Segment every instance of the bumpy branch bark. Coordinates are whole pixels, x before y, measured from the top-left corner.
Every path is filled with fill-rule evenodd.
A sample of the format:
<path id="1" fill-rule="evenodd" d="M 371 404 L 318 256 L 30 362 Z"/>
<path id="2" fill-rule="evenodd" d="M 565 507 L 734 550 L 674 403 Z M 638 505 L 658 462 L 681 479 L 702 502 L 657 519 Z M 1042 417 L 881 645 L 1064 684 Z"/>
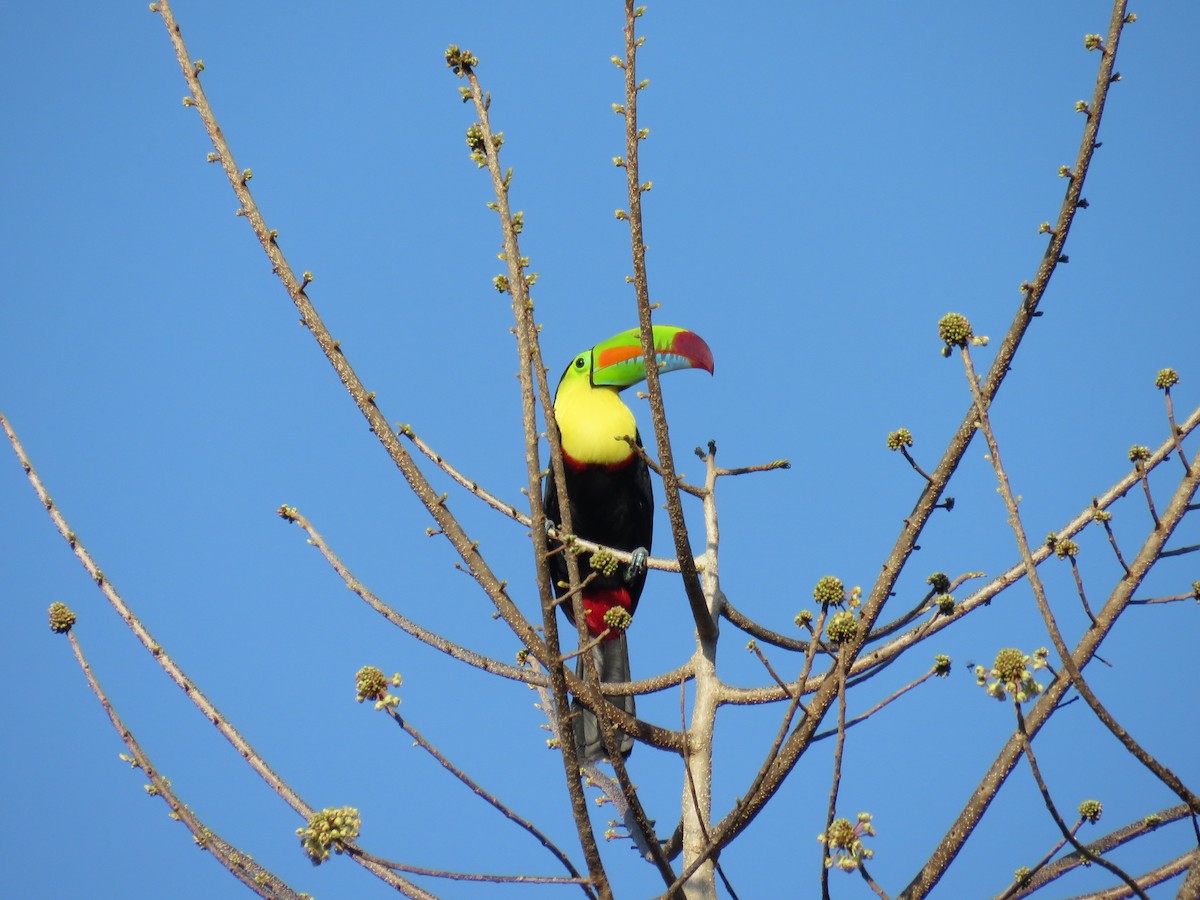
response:
<path id="1" fill-rule="evenodd" d="M 521 258 L 508 196 L 511 171 L 502 175 L 499 160 L 499 146 L 491 127 L 488 111 L 490 100 L 483 92 L 469 62 L 462 60 L 458 66 L 468 81 L 481 132 L 486 164 L 493 182 L 504 240 L 510 292 L 513 300 L 520 370 L 533 539 L 546 642 L 557 650 L 557 618 L 545 559 L 548 552 L 537 445 L 535 399 L 540 399 L 551 450 L 551 472 L 560 496 L 561 527 L 569 533 L 572 529 L 560 435 L 538 340 L 525 264 Z M 598 691 L 598 671 L 590 653 L 582 656 L 585 674 L 584 690 L 575 692 L 597 715 L 601 737 L 629 806 L 633 821 L 667 885 L 675 875 L 655 838 L 651 821 L 640 803 L 618 747 L 616 732 L 610 725 L 631 719 Z M 560 741 L 573 810 L 590 871 L 603 896 L 609 890 L 591 830 L 579 778 L 579 762 L 573 741 Z M 579 644 L 585 646 L 589 638 L 579 590 L 580 576 L 577 556 L 568 552 L 566 562 Z M 572 713 L 565 692 L 559 693 L 558 680 L 566 675 L 561 652 L 555 652 L 549 670 L 558 721 L 565 722 Z M 626 731 L 639 737 L 649 728 L 635 719 L 637 727 Z"/>
<path id="2" fill-rule="evenodd" d="M 1081 671 L 1096 653 L 1100 644 L 1131 600 L 1134 593 L 1161 554 L 1165 542 L 1185 513 L 1200 483 L 1200 465 L 1193 464 L 1193 472 L 1179 483 L 1162 517 L 1162 527 L 1151 531 L 1130 566 L 1130 574 L 1119 581 L 1097 616 L 1097 624 L 1085 632 L 1070 655 L 1075 671 Z M 909 885 L 902 897 L 908 900 L 926 896 L 958 853 L 1019 760 L 1022 748 L 1021 736 L 1015 733 L 1004 746 L 930 859 Z M 1031 741 L 1055 711 L 1073 681 L 1068 677 L 1058 677 L 1050 684 L 1026 719 L 1028 735 Z"/>
<path id="3" fill-rule="evenodd" d="M 639 42 L 635 32 L 635 24 L 638 14 L 633 0 L 625 0 L 625 111 L 626 151 L 625 164 L 629 202 L 628 218 L 632 245 L 633 277 L 647 377 L 647 387 L 667 507 L 683 583 L 701 644 L 715 644 L 717 632 L 715 621 L 704 594 L 693 557 L 683 511 L 653 343 L 651 307 L 646 266 L 641 199 L 643 185 L 640 180 L 638 153 L 643 134 L 638 128 L 637 105 L 640 88 L 636 72 L 636 53 Z"/>
<path id="4" fill-rule="evenodd" d="M 301 900 L 301 895 L 247 854 L 214 833 L 199 818 L 175 793 L 170 782 L 154 765 L 133 734 L 124 724 L 88 664 L 75 633 L 71 631 L 68 635 L 72 650 L 93 692 L 100 702 L 114 727 L 130 751 L 132 765 L 143 772 L 152 784 L 146 786 L 149 792 L 162 798 L 172 810 L 172 817 L 182 822 L 191 832 L 198 847 L 211 853 L 232 875 L 265 900 Z"/>
<path id="5" fill-rule="evenodd" d="M 1102 48 L 1095 87 L 1078 154 L 1057 221 L 1050 232 L 1050 239 L 1037 273 L 1029 286 L 1007 333 L 998 346 L 996 356 L 980 389 L 985 403 L 990 404 L 998 392 L 1061 257 L 1091 161 L 1109 87 L 1125 14 L 1126 0 L 1116 0 L 1107 39 Z M 873 628 L 926 523 L 975 434 L 975 403 L 970 404 L 943 457 L 933 471 L 862 609 L 860 637 L 850 652 L 851 660 L 857 657 L 867 633 Z M 836 679 L 826 679 L 815 693 L 809 706 L 813 714 L 805 717 L 789 737 L 765 778 L 752 796 L 745 797 L 714 829 L 710 853 L 727 844 L 745 829 L 780 786 L 811 741 L 818 726 L 837 696 Z M 923 896 L 945 869 L 939 869 L 932 881 L 911 888 L 913 897 Z"/>
<path id="6" fill-rule="evenodd" d="M 55 525 L 109 603 L 163 670 L 246 761 L 249 766 L 291 807 L 306 820 L 312 817 L 315 811 L 257 752 L 154 638 L 105 575 L 51 498 L 7 419 L 0 413 L 0 425 L 6 433 L 31 484 Z M 363 862 L 366 867 L 390 885 L 412 897 L 432 900 L 432 896 L 386 869 Z"/>

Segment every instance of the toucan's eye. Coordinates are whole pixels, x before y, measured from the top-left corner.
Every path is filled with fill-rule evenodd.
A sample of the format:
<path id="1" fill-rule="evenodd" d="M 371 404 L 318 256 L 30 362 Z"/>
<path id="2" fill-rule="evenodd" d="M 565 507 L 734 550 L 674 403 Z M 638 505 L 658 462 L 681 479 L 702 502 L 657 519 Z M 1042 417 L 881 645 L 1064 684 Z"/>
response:
<path id="1" fill-rule="evenodd" d="M 585 357 L 581 356 L 576 359 L 574 364 L 576 369 L 581 370 L 586 366 L 586 361 Z"/>

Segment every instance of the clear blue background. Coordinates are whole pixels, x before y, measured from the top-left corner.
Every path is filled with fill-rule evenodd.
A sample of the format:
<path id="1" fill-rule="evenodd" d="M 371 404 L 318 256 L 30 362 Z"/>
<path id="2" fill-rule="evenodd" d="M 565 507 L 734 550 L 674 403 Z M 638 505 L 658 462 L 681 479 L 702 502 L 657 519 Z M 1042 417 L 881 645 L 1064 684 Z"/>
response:
<path id="1" fill-rule="evenodd" d="M 403 713 L 447 754 L 570 848 L 573 837 L 558 760 L 544 749 L 532 692 L 461 667 L 388 627 L 353 596 L 274 509 L 286 501 L 308 515 L 365 583 L 422 624 L 504 660 L 519 648 L 429 524 L 314 345 L 247 226 L 210 149 L 159 18 L 141 3 L 74 3 L 8 5 L 0 15 L 1 168 L 0 403 L 72 526 L 159 641 L 310 804 L 359 806 L 366 848 L 402 861 L 455 870 L 560 873 L 549 856 L 443 773 L 382 716 L 354 703 L 354 672 L 365 663 L 405 674 Z M 944 3 L 653 4 L 643 22 L 643 179 L 651 282 L 661 321 L 693 327 L 714 347 L 716 378 L 686 372 L 666 379 L 677 456 L 686 475 L 702 475 L 689 449 L 714 438 L 728 466 L 790 457 L 794 468 L 721 484 L 723 586 L 739 608 L 784 631 L 824 573 L 868 588 L 919 491 L 919 477 L 883 445 L 889 430 L 910 427 L 918 459 L 931 466 L 969 404 L 960 364 L 939 357 L 935 321 L 950 308 L 969 315 L 978 333 L 1002 336 L 1046 244 L 1036 225 L 1055 218 L 1065 186 L 1055 171 L 1074 160 L 1099 57 L 1083 50 L 1084 33 L 1107 31 L 1108 3 Z M 405 421 L 480 483 L 517 502 L 524 477 L 510 309 L 491 286 L 500 239 L 487 179 L 468 159 L 463 134 L 472 119 L 441 56 L 450 42 L 473 49 L 513 166 L 549 366 L 635 322 L 626 226 L 612 217 L 625 201 L 622 121 L 609 107 L 621 98 L 621 4 L 180 3 L 174 8 L 225 133 L 293 267 L 316 273 L 309 293 L 391 421 Z M 14 459 L 0 460 L 0 714 L 2 720 L 0 895 L 27 898 L 241 897 L 242 889 L 148 798 L 62 640 L 45 628 L 47 604 L 68 601 L 95 671 L 158 766 L 211 827 L 320 900 L 394 894 L 345 860 L 313 870 L 296 847 L 297 817 L 254 776 L 133 640 L 54 531 Z M 993 413 L 1032 540 L 1061 525 L 1128 470 L 1127 447 L 1167 436 L 1156 370 L 1178 367 L 1181 418 L 1197 404 L 1197 4 L 1147 3 L 1124 38 L 1098 150 L 1068 252 Z M 840 811 L 875 813 L 874 875 L 895 894 L 930 853 L 1013 726 L 1008 710 L 985 699 L 962 664 L 1046 643 L 1027 588 L 1021 585 L 856 692 L 853 715 L 951 653 L 957 669 L 850 734 Z M 1196 788 L 1200 778 L 1193 666 L 1197 609 L 1191 604 L 1132 609 L 1100 651 L 1113 666 L 1089 668 L 1100 693 L 1130 730 Z M 818 744 L 723 862 L 742 898 L 811 894 L 816 885 L 832 745 Z M 1102 832 L 1174 803 L 1076 703 L 1037 740 L 1047 778 L 1066 813 L 1088 796 L 1105 801 Z M 935 518 L 898 589 L 897 608 L 908 608 L 931 571 L 999 573 L 1017 558 L 981 443 L 973 446 L 951 488 L 959 507 Z M 991 896 L 1057 839 L 1022 767 L 934 896 Z M 637 676 L 672 668 L 690 655 L 692 626 L 673 582 L 652 578 L 630 637 Z M 722 713 L 714 796 L 722 812 L 747 785 L 779 720 L 773 707 Z M 525 532 L 445 484 L 456 512 L 526 610 L 535 610 Z M 630 764 L 651 814 L 668 833 L 677 818 L 682 780 L 674 759 L 641 747 Z M 604 850 L 620 897 L 647 897 L 662 889 L 656 875 L 619 843 Z M 1087 532 L 1080 559 L 1096 606 L 1117 577 L 1101 533 Z M 1115 857 L 1138 872 L 1188 848 L 1185 825 Z M 1052 600 L 1072 643 L 1084 626 L 1066 566 L 1047 567 Z M 732 684 L 768 680 L 727 624 L 719 664 Z M 1199 576 L 1194 556 L 1165 560 L 1140 595 L 1178 593 Z M 1127 555 L 1150 523 L 1134 494 L 1115 512 Z M 532 889 L 431 883 L 445 897 L 532 896 Z M 643 700 L 644 715 L 676 726 L 677 694 Z M 1059 897 L 1111 881 L 1095 870 L 1058 885 Z M 838 896 L 867 896 L 860 879 L 835 875 Z M 1180 469 L 1173 461 L 1156 484 L 1164 499 Z M 1186 522 L 1175 543 L 1198 543 L 1195 522 Z M 799 664 L 773 652 L 784 674 Z"/>

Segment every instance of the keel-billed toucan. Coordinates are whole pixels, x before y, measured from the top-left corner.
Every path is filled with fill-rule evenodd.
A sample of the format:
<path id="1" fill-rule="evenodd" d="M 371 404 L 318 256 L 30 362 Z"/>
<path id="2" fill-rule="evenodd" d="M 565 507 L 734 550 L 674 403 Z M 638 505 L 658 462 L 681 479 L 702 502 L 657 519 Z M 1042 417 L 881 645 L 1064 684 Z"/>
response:
<path id="1" fill-rule="evenodd" d="M 578 537 L 633 554 L 633 561 L 606 572 L 597 571 L 581 593 L 588 633 L 593 637 L 610 631 L 591 651 L 601 682 L 625 682 L 631 680 L 627 642 L 620 615 L 605 617 L 611 609 L 620 608 L 633 615 L 643 588 L 653 529 L 654 507 L 650 475 L 646 462 L 623 438 L 631 437 L 642 446 L 633 414 L 619 397 L 619 392 L 645 379 L 646 370 L 639 328 L 620 333 L 575 356 L 560 379 L 554 403 L 555 417 L 560 431 L 572 530 Z M 714 372 L 711 350 L 700 336 L 676 326 L 653 326 L 655 357 L 660 372 L 694 367 Z M 577 704 L 571 724 L 581 762 L 607 757 L 594 714 Z M 558 597 L 566 593 L 567 567 L 562 550 L 549 556 L 550 572 Z M 552 523 L 560 524 L 560 500 L 552 474 L 545 485 L 545 514 Z M 632 694 L 611 699 L 632 716 L 635 708 Z M 621 755 L 628 756 L 634 743 L 630 735 L 617 733 Z M 574 625 L 572 604 L 564 601 L 560 606 Z M 577 670 L 583 678 L 583 660 L 580 656 Z M 580 577 L 594 574 L 585 565 Z M 552 541 L 552 551 L 562 546 Z"/>

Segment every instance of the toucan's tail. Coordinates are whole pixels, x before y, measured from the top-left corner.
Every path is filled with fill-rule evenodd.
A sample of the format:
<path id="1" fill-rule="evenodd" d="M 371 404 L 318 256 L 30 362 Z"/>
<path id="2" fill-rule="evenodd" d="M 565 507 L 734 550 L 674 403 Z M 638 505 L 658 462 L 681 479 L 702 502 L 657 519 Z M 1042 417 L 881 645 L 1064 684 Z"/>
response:
<path id="1" fill-rule="evenodd" d="M 631 680 L 629 656 L 626 636 L 623 632 L 618 637 L 602 641 L 588 651 L 595 662 L 600 681 L 611 683 L 627 682 Z M 608 758 L 596 716 L 576 701 L 573 705 L 572 731 L 581 763 Z M 627 758 L 631 753 L 634 742 L 632 737 L 619 729 L 614 733 L 621 756 Z M 631 715 L 635 715 L 634 695 L 613 695 L 608 698 L 617 706 Z M 584 660 L 582 654 L 577 660 L 577 675 L 584 680 Z"/>

